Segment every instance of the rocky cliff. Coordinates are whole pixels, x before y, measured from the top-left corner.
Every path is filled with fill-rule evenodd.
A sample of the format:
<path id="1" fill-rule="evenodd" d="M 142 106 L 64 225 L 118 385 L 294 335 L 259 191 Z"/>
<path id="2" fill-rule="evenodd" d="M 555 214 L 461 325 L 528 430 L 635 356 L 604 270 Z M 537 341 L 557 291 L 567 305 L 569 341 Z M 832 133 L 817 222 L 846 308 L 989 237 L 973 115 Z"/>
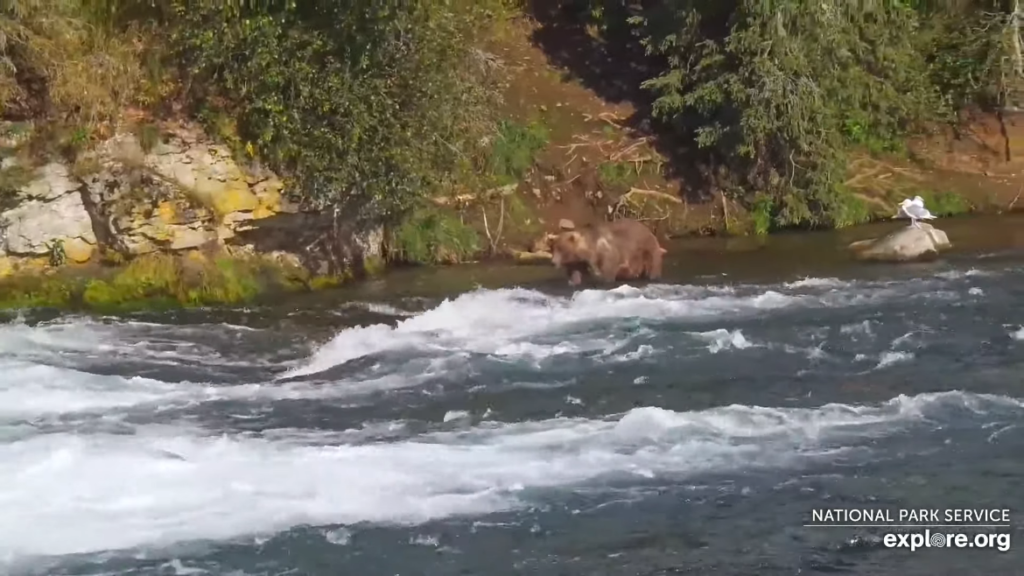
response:
<path id="1" fill-rule="evenodd" d="M 38 166 L 16 152 L 20 139 L 8 138 L 0 144 L 8 153 L 0 165 L 0 174 L 21 174 L 21 179 L 5 178 L 6 186 L 0 192 L 0 278 L 14 273 L 104 260 L 118 261 L 152 253 L 178 253 L 220 247 L 231 253 L 263 253 L 301 265 L 314 274 L 335 274 L 382 259 L 383 235 L 380 229 L 358 229 L 336 216 L 305 212 L 289 201 L 282 180 L 268 170 L 238 165 L 227 147 L 214 143 L 194 126 L 165 127 L 158 142 L 146 147 L 134 133 L 120 133 L 79 155 L 73 163 L 56 159 Z"/>

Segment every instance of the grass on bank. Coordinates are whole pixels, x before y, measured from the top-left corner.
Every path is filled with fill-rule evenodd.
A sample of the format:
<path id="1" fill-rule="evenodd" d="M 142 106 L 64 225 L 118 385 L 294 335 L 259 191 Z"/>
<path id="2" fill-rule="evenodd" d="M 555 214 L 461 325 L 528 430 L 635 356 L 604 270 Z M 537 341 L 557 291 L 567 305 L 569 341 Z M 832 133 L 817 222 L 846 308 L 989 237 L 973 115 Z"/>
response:
<path id="1" fill-rule="evenodd" d="M 9 0 L 0 4 L 0 112 L 5 120 L 23 121 L 34 125 L 26 143 L 32 157 L 57 156 L 72 159 L 96 141 L 112 135 L 126 109 L 133 106 L 147 107 L 161 104 L 171 92 L 167 77 L 149 56 L 155 29 L 142 21 L 119 26 L 113 25 L 117 6 L 129 3 L 115 0 Z"/>
<path id="2" fill-rule="evenodd" d="M 920 195 L 925 205 L 932 214 L 938 217 L 946 217 L 964 214 L 971 212 L 974 208 L 969 201 L 959 194 L 952 192 L 947 192 L 927 191 L 918 191 L 915 195 Z"/>
<path id="3" fill-rule="evenodd" d="M 308 275 L 301 269 L 264 258 L 219 255 L 209 256 L 192 253 L 187 255 L 151 254 L 138 257 L 123 266 L 103 269 L 76 267 L 64 267 L 44 273 L 17 274 L 0 280 L 0 309 L 45 308 L 75 309 L 80 308 L 103 311 L 247 304 L 276 293 L 325 288 L 339 285 L 350 278 L 351 274 L 335 277 Z"/>
<path id="4" fill-rule="evenodd" d="M 522 179 L 534 165 L 537 155 L 549 144 L 550 132 L 543 123 L 536 121 L 522 123 L 504 119 L 498 124 L 497 131 L 490 148 L 485 172 L 499 185 L 514 183 Z"/>
<path id="5" fill-rule="evenodd" d="M 480 237 L 476 230 L 464 222 L 456 212 L 431 206 L 426 206 L 415 211 L 391 234 L 389 252 L 394 260 L 405 263 L 424 264 L 454 264 L 472 259 L 481 249 L 482 245 Z"/>
<path id="6" fill-rule="evenodd" d="M 410 211 L 389 236 L 389 253 L 393 261 L 412 264 L 453 264 L 472 260 L 484 251 L 487 243 L 469 220 L 477 218 L 475 212 L 435 206 L 426 202 Z M 474 185 L 481 190 L 516 183 L 522 180 L 534 166 L 538 155 L 548 145 L 550 136 L 548 128 L 539 121 L 523 122 L 504 120 L 498 124 L 482 162 Z M 527 216 L 521 201 L 513 196 L 506 203 L 506 216 L 502 221 L 503 227 L 518 226 L 532 232 L 537 223 Z M 483 206 L 487 213 L 498 211 L 486 209 L 492 206 Z M 496 220 L 490 226 L 496 226 L 498 217 L 492 213 Z M 491 200 L 480 200 L 486 204 Z"/>

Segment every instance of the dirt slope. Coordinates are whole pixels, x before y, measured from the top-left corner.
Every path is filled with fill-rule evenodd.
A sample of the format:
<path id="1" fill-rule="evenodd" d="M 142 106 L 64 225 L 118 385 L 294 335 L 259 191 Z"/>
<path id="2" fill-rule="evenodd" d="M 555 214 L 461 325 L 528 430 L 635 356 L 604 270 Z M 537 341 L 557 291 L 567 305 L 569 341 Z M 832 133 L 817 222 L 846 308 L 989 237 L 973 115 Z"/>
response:
<path id="1" fill-rule="evenodd" d="M 559 20 L 558 14 L 542 14 L 537 18 L 520 18 L 486 48 L 498 58 L 505 73 L 506 114 L 518 121 L 540 123 L 549 131 L 549 143 L 537 157 L 534 168 L 515 194 L 526 215 L 505 223 L 500 243 L 523 250 L 545 231 L 554 231 L 560 219 L 567 218 L 579 224 L 600 220 L 613 211 L 643 219 L 663 237 L 750 232 L 749 220 L 743 207 L 710 190 L 696 189 L 681 178 L 668 176 L 668 160 L 655 149 L 657 143 L 647 129 L 646 96 L 634 91 L 644 71 L 629 67 L 630 55 L 615 54 L 578 26 Z M 882 158 L 866 155 L 853 159 L 848 185 L 864 201 L 875 218 L 895 213 L 895 204 L 908 195 L 955 195 L 962 205 L 950 211 L 977 210 L 1000 211 L 1024 206 L 1019 199 L 1024 182 L 1024 118 L 999 119 L 991 115 L 963 115 L 967 126 L 958 133 L 948 127 L 912 143 L 909 158 Z M 502 215 L 488 207 L 489 227 Z"/>

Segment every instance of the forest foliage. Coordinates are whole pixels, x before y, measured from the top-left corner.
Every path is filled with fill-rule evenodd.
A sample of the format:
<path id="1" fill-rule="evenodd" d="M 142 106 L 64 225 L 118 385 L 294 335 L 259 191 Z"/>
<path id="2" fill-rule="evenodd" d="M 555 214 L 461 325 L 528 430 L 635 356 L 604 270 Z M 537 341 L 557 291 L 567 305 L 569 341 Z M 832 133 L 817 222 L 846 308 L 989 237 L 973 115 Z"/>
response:
<path id="1" fill-rule="evenodd" d="M 430 191 L 473 174 L 484 161 L 481 146 L 495 126 L 495 92 L 487 63 L 475 47 L 506 9 L 503 0 L 413 0 L 397 3 L 372 0 L 328 1 L 199 2 L 187 0 L 4 0 L 0 6 L 0 105 L 5 119 L 48 119 L 55 130 L 64 130 L 63 147 L 103 137 L 127 106 L 158 112 L 173 105 L 201 120 L 245 158 L 266 163 L 287 177 L 297 198 L 312 209 L 336 209 L 351 219 L 385 220 L 398 217 Z"/>
<path id="2" fill-rule="evenodd" d="M 739 197 L 769 218 L 773 226 L 845 226 L 865 217 L 856 198 L 842 185 L 850 150 L 902 153 L 908 137 L 945 123 L 955 123 L 957 112 L 969 106 L 1000 107 L 1021 78 L 1020 40 L 1016 24 L 1016 2 L 995 0 L 904 1 L 892 0 L 663 0 L 659 1 L 585 0 L 574 2 L 576 10 L 586 10 L 608 38 L 643 43 L 651 72 L 643 86 L 653 99 L 653 114 L 689 154 L 685 158 L 716 167 L 717 185 Z"/>
<path id="3" fill-rule="evenodd" d="M 187 0 L 0 0 L 0 116 L 7 120 L 47 120 L 63 151 L 73 151 L 111 132 L 124 108 L 135 107 L 157 112 L 176 106 L 200 119 L 243 156 L 266 163 L 290 179 L 291 188 L 306 205 L 376 221 L 401 218 L 436 190 L 472 180 L 494 168 L 489 152 L 501 124 L 494 73 L 480 42 L 518 5 L 511 0 L 410 0 L 405 2 L 257 0 L 212 3 Z M 717 185 L 761 211 L 774 227 L 794 225 L 844 226 L 861 217 L 842 184 L 848 153 L 855 148 L 899 154 L 907 137 L 954 118 L 964 106 L 1002 106 L 1023 74 L 1013 0 L 815 0 L 566 0 L 563 8 L 584 13 L 606 41 L 642 44 L 648 77 L 643 84 L 662 132 L 689 154 L 680 158 L 716 167 Z"/>

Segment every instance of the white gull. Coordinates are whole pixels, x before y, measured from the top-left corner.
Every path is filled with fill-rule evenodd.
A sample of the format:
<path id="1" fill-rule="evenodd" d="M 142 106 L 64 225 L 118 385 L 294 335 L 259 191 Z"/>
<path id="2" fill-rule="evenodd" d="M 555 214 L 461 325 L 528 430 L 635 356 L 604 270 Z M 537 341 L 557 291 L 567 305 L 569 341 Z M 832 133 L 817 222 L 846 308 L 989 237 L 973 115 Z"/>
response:
<path id="1" fill-rule="evenodd" d="M 924 201 L 920 196 L 916 196 L 912 199 L 904 199 L 899 206 L 898 212 L 893 218 L 905 217 L 911 219 L 911 225 L 915 227 L 919 227 L 918 220 L 927 219 L 935 219 L 934 215 L 924 207 Z"/>

